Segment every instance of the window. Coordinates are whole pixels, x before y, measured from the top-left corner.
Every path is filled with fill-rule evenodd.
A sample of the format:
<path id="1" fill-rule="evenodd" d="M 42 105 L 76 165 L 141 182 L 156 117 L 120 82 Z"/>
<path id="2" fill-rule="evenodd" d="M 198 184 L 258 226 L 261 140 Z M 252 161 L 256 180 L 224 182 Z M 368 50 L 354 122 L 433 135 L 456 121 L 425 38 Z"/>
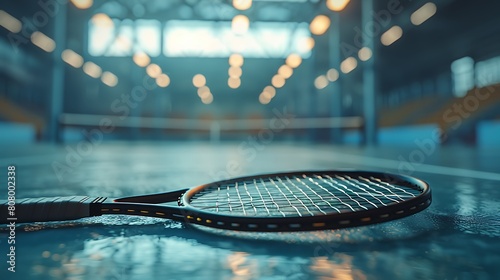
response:
<path id="1" fill-rule="evenodd" d="M 170 57 L 228 57 L 233 53 L 239 53 L 246 57 L 267 58 L 285 58 L 291 53 L 296 53 L 305 58 L 310 57 L 311 41 L 308 23 L 284 22 L 252 22 L 247 32 L 240 35 L 234 33 L 231 29 L 231 21 L 199 21 L 173 20 L 165 23 L 163 31 L 163 55 Z M 88 53 L 93 56 L 131 56 L 138 51 L 142 51 L 151 56 L 156 56 L 160 55 L 161 23 L 155 20 L 138 20 L 134 21 L 127 19 L 123 20 L 111 19 L 103 14 L 97 14 L 89 22 L 89 36 Z"/>
<path id="2" fill-rule="evenodd" d="M 500 57 L 496 57 L 494 58 L 479 62 L 476 65 L 476 87 L 483 87 L 494 84 L 500 83 Z"/>
<path id="3" fill-rule="evenodd" d="M 151 56 L 158 56 L 160 53 L 160 22 L 153 20 L 122 20 L 110 19 L 106 22 L 93 20 L 89 20 L 89 40 L 88 51 L 91 56 L 132 56 L 134 52 L 142 51 Z"/>
<path id="4" fill-rule="evenodd" d="M 469 57 L 465 57 L 454 61 L 451 65 L 452 76 L 453 82 L 453 92 L 456 97 L 461 97 L 465 96 L 468 91 L 473 88 L 475 84 L 474 75 L 474 60 Z"/>
<path id="5" fill-rule="evenodd" d="M 273 58 L 284 58 L 291 53 L 297 53 L 304 58 L 309 57 L 310 53 L 310 35 L 307 23 L 295 23 L 289 22 L 285 23 L 269 22 L 252 22 L 247 32 L 242 35 L 238 35 L 232 32 L 230 22 L 201 21 L 184 21 L 174 20 L 166 23 L 164 31 L 164 48 L 163 52 L 167 56 L 180 57 L 227 57 L 232 53 L 239 53 L 246 57 Z"/>

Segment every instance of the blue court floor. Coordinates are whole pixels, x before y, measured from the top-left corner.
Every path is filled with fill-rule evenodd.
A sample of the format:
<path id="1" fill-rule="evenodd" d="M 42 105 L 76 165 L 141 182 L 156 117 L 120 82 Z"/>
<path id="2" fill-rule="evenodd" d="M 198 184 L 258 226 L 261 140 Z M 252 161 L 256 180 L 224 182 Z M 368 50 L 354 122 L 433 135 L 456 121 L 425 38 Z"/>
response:
<path id="1" fill-rule="evenodd" d="M 167 220 L 124 216 L 102 216 L 71 222 L 21 225 L 16 228 L 16 273 L 7 272 L 7 232 L 4 226 L 0 232 L 1 279 L 293 279 L 500 279 L 500 149 L 476 150 L 471 148 L 451 147 L 438 149 L 430 144 L 404 148 L 367 148 L 243 141 L 212 145 L 207 143 L 105 142 L 85 147 L 72 144 L 61 146 L 37 145 L 3 145 L 0 157 L 0 172 L 4 189 L 0 191 L 0 200 L 7 196 L 6 179 L 7 165 L 15 165 L 17 172 L 17 198 L 47 196 L 87 195 L 117 197 L 138 194 L 163 192 L 194 186 L 229 177 L 279 171 L 351 168 L 364 170 L 385 171 L 415 176 L 429 183 L 433 192 L 433 203 L 429 208 L 414 216 L 383 224 L 351 229 L 285 234 L 258 234 L 202 230 Z"/>

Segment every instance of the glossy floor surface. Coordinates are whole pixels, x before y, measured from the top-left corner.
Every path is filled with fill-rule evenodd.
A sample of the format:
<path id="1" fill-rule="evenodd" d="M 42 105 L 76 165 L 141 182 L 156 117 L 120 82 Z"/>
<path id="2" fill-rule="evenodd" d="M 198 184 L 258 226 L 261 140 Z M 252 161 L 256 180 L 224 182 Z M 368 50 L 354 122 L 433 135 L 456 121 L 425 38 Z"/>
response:
<path id="1" fill-rule="evenodd" d="M 500 150 L 475 150 L 468 148 L 436 148 L 432 145 L 403 148 L 366 148 L 259 142 L 249 141 L 213 145 L 204 143 L 113 142 L 78 148 L 76 143 L 63 146 L 19 146 L 3 147 L 0 155 L 1 177 L 4 186 L 8 164 L 16 166 L 17 198 L 30 197 L 81 195 L 117 197 L 138 194 L 162 192 L 194 186 L 229 177 L 279 171 L 350 168 L 391 172 L 415 176 L 429 182 L 433 192 L 433 203 L 429 208 L 414 216 L 383 224 L 351 229 L 285 234 L 245 234 L 223 231 L 209 231 L 166 220 L 128 216 L 102 216 L 71 222 L 19 225 L 16 230 L 16 273 L 7 272 L 6 262 L 8 232 L 4 226 L 0 232 L 1 266 L 0 279 L 310 279 L 500 279 L 500 164 Z M 7 191 L 5 186 L 0 198 L 5 199 Z"/>

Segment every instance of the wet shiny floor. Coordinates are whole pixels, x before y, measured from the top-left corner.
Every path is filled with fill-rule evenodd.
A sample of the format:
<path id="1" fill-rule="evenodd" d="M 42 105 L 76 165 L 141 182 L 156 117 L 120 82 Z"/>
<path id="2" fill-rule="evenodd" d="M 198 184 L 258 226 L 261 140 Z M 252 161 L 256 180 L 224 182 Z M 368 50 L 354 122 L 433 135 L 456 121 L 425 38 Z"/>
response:
<path id="1" fill-rule="evenodd" d="M 16 274 L 6 271 L 7 233 L 4 227 L 0 234 L 2 268 L 0 279 L 150 279 L 427 279 L 500 279 L 500 164 L 500 150 L 476 150 L 465 148 L 422 149 L 418 147 L 398 148 L 366 148 L 278 143 L 267 144 L 246 141 L 213 145 L 205 143 L 114 142 L 79 148 L 76 143 L 65 146 L 15 146 L 1 151 L 0 162 L 5 174 L 7 165 L 14 164 L 17 168 L 17 198 L 27 197 L 81 195 L 115 197 L 169 191 L 193 186 L 229 177 L 279 171 L 351 168 L 364 170 L 385 171 L 416 176 L 428 182 L 433 190 L 433 203 L 426 211 L 401 220 L 361 228 L 303 233 L 271 234 L 242 233 L 195 228 L 167 220 L 124 216 L 102 216 L 70 222 L 22 225 L 16 229 Z M 6 187 L 0 198 L 6 197 Z"/>

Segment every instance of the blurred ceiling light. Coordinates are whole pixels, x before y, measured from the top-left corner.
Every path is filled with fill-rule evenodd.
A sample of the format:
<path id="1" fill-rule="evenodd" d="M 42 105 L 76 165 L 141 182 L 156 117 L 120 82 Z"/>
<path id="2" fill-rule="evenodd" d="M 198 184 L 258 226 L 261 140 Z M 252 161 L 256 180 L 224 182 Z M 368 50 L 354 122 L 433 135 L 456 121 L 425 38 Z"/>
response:
<path id="1" fill-rule="evenodd" d="M 329 83 L 327 77 L 325 75 L 321 75 L 316 78 L 314 82 L 314 86 L 318 89 L 324 89 L 328 84 Z"/>
<path id="2" fill-rule="evenodd" d="M 229 63 L 231 66 L 235 66 L 240 67 L 243 65 L 244 61 L 244 59 L 242 55 L 240 54 L 232 54 L 229 58 Z"/>
<path id="3" fill-rule="evenodd" d="M 234 89 L 238 88 L 241 84 L 241 80 L 238 78 L 230 77 L 228 80 L 228 86 L 233 89 Z"/>
<path id="4" fill-rule="evenodd" d="M 35 31 L 31 36 L 31 40 L 33 44 L 37 46 L 43 50 L 47 52 L 53 52 L 56 46 L 55 41 L 44 34 L 38 31 Z"/>
<path id="5" fill-rule="evenodd" d="M 252 5 L 252 0 L 233 0 L 233 5 L 235 9 L 241 10 L 245 10 L 249 9 Z"/>
<path id="6" fill-rule="evenodd" d="M 62 52 L 61 56 L 64 62 L 65 62 L 75 68 L 80 68 L 83 64 L 84 60 L 83 60 L 82 56 L 81 56 L 72 50 L 68 49 L 67 49 Z"/>
<path id="7" fill-rule="evenodd" d="M 330 10 L 335 11 L 342 11 L 347 5 L 350 1 L 351 0 L 327 0 L 326 5 Z"/>
<path id="8" fill-rule="evenodd" d="M 148 55 L 146 53 L 142 52 L 138 52 L 133 55 L 133 60 L 137 65 L 141 67 L 145 67 L 150 63 L 150 59 Z"/>
<path id="9" fill-rule="evenodd" d="M 276 95 L 272 95 L 272 93 L 270 92 L 264 91 L 260 94 L 267 99 L 271 99 Z"/>
<path id="10" fill-rule="evenodd" d="M 111 27 L 115 26 L 114 25 L 113 21 L 107 14 L 101 13 L 99 13 L 92 16 L 91 21 L 94 26 L 102 28 Z"/>
<path id="11" fill-rule="evenodd" d="M 93 0 L 71 0 L 71 1 L 75 7 L 77 7 L 79 9 L 86 9 L 90 8 L 93 4 Z"/>
<path id="12" fill-rule="evenodd" d="M 99 66 L 92 62 L 85 62 L 83 66 L 83 71 L 88 75 L 91 77 L 95 78 L 99 78 L 101 76 L 102 70 Z"/>
<path id="13" fill-rule="evenodd" d="M 310 26 L 310 30 L 312 34 L 317 35 L 322 35 L 327 31 L 329 27 L 331 22 L 328 16 L 322 15 L 318 15 L 311 21 Z"/>
<path id="14" fill-rule="evenodd" d="M 152 78 L 157 78 L 162 72 L 161 68 L 157 64 L 151 63 L 153 64 L 149 64 L 146 68 L 146 73 Z"/>
<path id="15" fill-rule="evenodd" d="M 242 69 L 240 67 L 236 66 L 231 66 L 228 70 L 228 75 L 231 77 L 237 78 L 241 77 L 242 73 Z"/>
<path id="16" fill-rule="evenodd" d="M 383 45 L 388 46 L 392 44 L 402 37 L 403 33 L 403 31 L 401 27 L 398 26 L 394 26 L 392 27 L 381 35 L 381 41 Z"/>
<path id="17" fill-rule="evenodd" d="M 276 89 L 274 87 L 270 86 L 266 86 L 263 91 L 265 93 L 271 97 L 269 98 L 273 98 L 276 94 Z"/>
<path id="18" fill-rule="evenodd" d="M 210 90 L 207 86 L 203 86 L 199 88 L 198 87 L 197 93 L 199 97 L 203 99 L 204 98 L 208 97 L 208 95 L 211 95 Z"/>
<path id="19" fill-rule="evenodd" d="M 195 87 L 199 88 L 206 85 L 206 79 L 204 75 L 200 74 L 197 74 L 193 76 L 192 82 Z"/>
<path id="20" fill-rule="evenodd" d="M 201 86 L 203 87 L 198 88 L 197 93 L 199 97 L 203 99 L 204 98 L 205 98 L 209 95 L 211 95 L 210 89 L 206 86 Z"/>
<path id="21" fill-rule="evenodd" d="M 278 70 L 278 74 L 284 78 L 287 79 L 291 77 L 293 73 L 293 70 L 290 66 L 285 64 L 286 65 L 282 65 Z"/>
<path id="22" fill-rule="evenodd" d="M 332 68 L 327 71 L 326 76 L 328 80 L 328 81 L 333 82 L 335 82 L 339 77 L 339 73 L 336 69 Z"/>
<path id="23" fill-rule="evenodd" d="M 341 71 L 346 74 L 349 73 L 354 70 L 357 66 L 357 60 L 353 57 L 349 57 L 347 58 L 341 62 L 340 67 Z"/>
<path id="24" fill-rule="evenodd" d="M 302 58 L 297 54 L 290 54 L 286 59 L 286 64 L 292 68 L 297 68 L 302 62 Z"/>
<path id="25" fill-rule="evenodd" d="M 118 81 L 118 80 L 117 76 L 110 72 L 106 71 L 102 73 L 101 80 L 103 83 L 110 87 L 113 87 L 117 85 Z"/>
<path id="26" fill-rule="evenodd" d="M 305 40 L 304 45 L 305 49 L 309 51 L 313 49 L 315 45 L 315 41 L 314 38 L 310 37 L 309 37 Z"/>
<path id="27" fill-rule="evenodd" d="M 207 97 L 201 99 L 201 101 L 205 104 L 211 104 L 213 101 L 213 96 L 214 95 L 211 94 L 207 95 Z"/>
<path id="28" fill-rule="evenodd" d="M 437 10 L 437 8 L 435 4 L 431 2 L 428 2 L 421 7 L 413 13 L 411 14 L 411 18 L 410 18 L 412 23 L 417 26 L 423 23 L 435 14 Z"/>
<path id="29" fill-rule="evenodd" d="M 163 73 L 156 78 L 156 82 L 158 86 L 163 88 L 167 87 L 170 83 L 170 79 L 169 76 Z"/>
<path id="30" fill-rule="evenodd" d="M 263 94 L 265 93 L 261 93 L 259 96 L 259 102 L 264 105 L 268 104 L 271 100 L 271 98 L 266 98 L 268 97 Z"/>
<path id="31" fill-rule="evenodd" d="M 232 20 L 232 31 L 237 34 L 243 34 L 247 32 L 249 27 L 249 18 L 244 15 L 236 15 Z"/>
<path id="32" fill-rule="evenodd" d="M 366 47 L 362 47 L 358 52 L 358 56 L 361 61 L 365 61 L 369 60 L 372 56 L 372 52 L 370 48 Z"/>
<path id="33" fill-rule="evenodd" d="M 276 88 L 280 88 L 284 86 L 285 84 L 285 78 L 278 74 L 274 75 L 271 81 L 271 84 Z"/>
<path id="34" fill-rule="evenodd" d="M 0 26 L 2 26 L 9 31 L 13 33 L 17 33 L 21 31 L 22 27 L 22 22 L 17 19 L 6 12 L 2 10 L 0 10 Z"/>

